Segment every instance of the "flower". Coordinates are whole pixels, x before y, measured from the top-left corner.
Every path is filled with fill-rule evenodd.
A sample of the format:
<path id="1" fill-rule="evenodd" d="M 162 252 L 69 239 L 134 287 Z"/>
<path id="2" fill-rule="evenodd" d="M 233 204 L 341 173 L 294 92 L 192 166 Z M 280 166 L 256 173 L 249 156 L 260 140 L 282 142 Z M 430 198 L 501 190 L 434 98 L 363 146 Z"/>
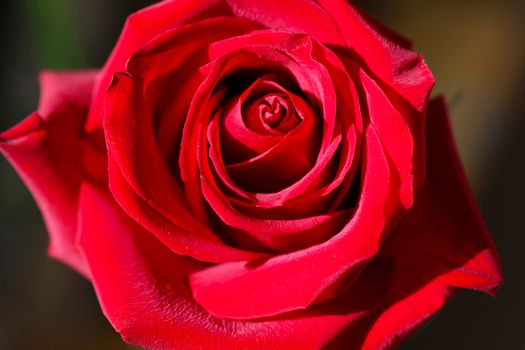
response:
<path id="1" fill-rule="evenodd" d="M 288 0 L 277 3 L 259 0 L 164 1 L 131 15 L 113 52 L 101 71 L 42 73 L 42 95 L 38 110 L 18 125 L 0 135 L 0 149 L 18 171 L 37 200 L 50 234 L 50 254 L 91 279 L 105 315 L 127 342 L 150 349 L 306 349 L 329 348 L 382 349 L 394 347 L 444 304 L 459 286 L 494 294 L 502 280 L 497 255 L 469 190 L 454 147 L 443 99 L 427 102 L 434 80 L 424 61 L 406 41 L 376 24 L 343 0 Z"/>

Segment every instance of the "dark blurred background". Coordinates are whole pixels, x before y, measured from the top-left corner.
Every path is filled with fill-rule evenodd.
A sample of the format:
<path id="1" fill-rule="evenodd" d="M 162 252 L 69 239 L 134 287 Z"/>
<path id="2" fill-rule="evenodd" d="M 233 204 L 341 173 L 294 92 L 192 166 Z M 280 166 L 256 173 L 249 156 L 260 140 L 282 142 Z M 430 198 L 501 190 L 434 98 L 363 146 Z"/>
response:
<path id="1" fill-rule="evenodd" d="M 506 283 L 496 299 L 475 292 L 463 291 L 455 298 L 427 325 L 413 336 L 401 349 L 525 349 L 525 245 L 525 122 L 525 0 L 433 0 L 355 1 L 374 17 L 414 41 L 416 50 L 423 54 L 438 80 L 434 94 L 445 94 L 451 106 L 452 122 L 462 160 L 477 200 L 501 255 Z M 124 344 L 102 315 L 90 284 L 76 273 L 46 256 L 47 236 L 39 213 L 30 195 L 12 168 L 0 156 L 0 349 L 12 350 L 41 349 L 133 349 Z M 133 0 L 46 0 L 9 0 L 0 4 L 0 130 L 5 130 L 34 110 L 38 100 L 37 72 L 43 68 L 72 69 L 101 66 L 109 53 L 128 14 L 153 2 Z"/>

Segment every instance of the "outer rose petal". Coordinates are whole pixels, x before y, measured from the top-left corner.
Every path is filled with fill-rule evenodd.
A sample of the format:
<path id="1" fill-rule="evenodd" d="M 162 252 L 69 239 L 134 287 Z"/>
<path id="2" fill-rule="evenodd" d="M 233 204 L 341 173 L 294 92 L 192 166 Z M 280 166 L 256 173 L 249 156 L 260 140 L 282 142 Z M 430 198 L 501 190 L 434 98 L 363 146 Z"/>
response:
<path id="1" fill-rule="evenodd" d="M 228 15 L 230 11 L 221 0 L 194 0 L 190 1 L 166 0 L 143 9 L 129 16 L 119 39 L 108 60 L 102 70 L 100 79 L 97 83 L 92 102 L 86 127 L 89 131 L 102 126 L 104 96 L 115 72 L 124 71 L 125 65 L 129 58 L 144 45 L 160 34 L 170 29 L 201 19 Z"/>
<path id="2" fill-rule="evenodd" d="M 423 112 L 430 90 L 434 83 L 434 78 L 420 55 L 405 48 L 406 44 L 391 35 L 385 36 L 386 31 L 382 28 L 376 28 L 346 0 L 319 0 L 315 1 L 297 0 L 283 0 L 278 2 L 262 0 L 226 0 L 232 8 L 233 12 L 237 16 L 251 19 L 272 29 L 303 33 L 307 33 L 317 40 L 323 43 L 349 47 L 361 58 L 363 63 L 381 80 L 412 104 L 419 112 Z M 315 21 L 310 20 L 315 17 Z"/>
<path id="3" fill-rule="evenodd" d="M 362 59 L 365 65 L 385 83 L 390 86 L 420 112 L 424 111 L 429 93 L 434 84 L 434 79 L 431 72 L 420 55 L 405 48 L 391 41 L 361 15 L 357 9 L 345 0 L 316 0 L 326 10 L 338 25 L 345 39 L 347 45 L 354 50 Z"/>
<path id="4" fill-rule="evenodd" d="M 81 183 L 86 180 L 97 181 L 104 177 L 105 159 L 100 159 L 98 150 L 83 130 L 85 117 L 96 75 L 95 71 L 62 73 L 45 72 L 40 76 L 42 92 L 38 111 L 16 126 L 0 135 L 0 150 L 13 165 L 32 193 L 41 210 L 50 235 L 49 254 L 72 267 L 84 275 L 88 276 L 87 268 L 75 245 L 78 194 Z"/>
<path id="5" fill-rule="evenodd" d="M 488 234 L 470 191 L 454 146 L 445 105 L 441 98 L 430 102 L 427 123 L 427 176 L 425 185 L 416 196 L 414 208 L 404 217 L 382 249 L 377 259 L 389 261 L 393 267 L 387 294 L 388 306 L 371 329 L 362 349 L 381 349 L 393 347 L 406 337 L 419 325 L 442 307 L 454 293 L 457 287 L 474 289 L 494 295 L 502 281 L 502 277 L 498 257 L 492 241 Z"/>
<path id="6" fill-rule="evenodd" d="M 288 314 L 278 318 L 257 320 L 255 323 L 216 318 L 205 311 L 192 300 L 187 280 L 188 274 L 202 267 L 203 263 L 174 254 L 141 227 L 127 217 L 105 190 L 86 184 L 81 190 L 80 211 L 80 246 L 84 253 L 91 272 L 93 282 L 104 312 L 116 330 L 130 343 L 152 350 L 183 349 L 293 349 L 319 349 L 333 338 L 344 328 L 353 341 L 345 345 L 346 349 L 357 350 L 375 314 L 368 312 L 367 306 L 373 305 L 373 298 L 378 293 L 370 293 L 367 289 L 373 281 L 368 280 L 349 294 L 342 304 L 330 304 Z M 383 291 L 373 283 L 376 291 Z"/>
<path id="7" fill-rule="evenodd" d="M 376 131 L 380 140 L 386 155 L 392 164 L 392 170 L 398 173 L 400 185 L 400 198 L 404 207 L 408 209 L 413 206 L 413 198 L 414 194 L 413 181 L 414 176 L 420 175 L 414 168 L 414 160 L 413 156 L 415 152 L 414 148 L 421 145 L 418 144 L 414 145 L 414 140 L 411 131 L 399 111 L 397 111 L 376 83 L 361 70 L 359 73 L 362 86 L 367 103 L 368 109 L 368 115 L 372 126 Z M 419 171 L 423 169 L 416 169 Z"/>
<path id="8" fill-rule="evenodd" d="M 342 34 L 334 21 L 326 11 L 314 1 L 302 0 L 286 0 L 278 1 L 256 0 L 225 0 L 230 6 L 235 16 L 250 19 L 262 24 L 270 29 L 274 29 L 292 33 L 306 33 L 321 42 L 326 43 L 343 45 L 345 42 Z M 311 20 L 315 17 L 315 21 Z"/>

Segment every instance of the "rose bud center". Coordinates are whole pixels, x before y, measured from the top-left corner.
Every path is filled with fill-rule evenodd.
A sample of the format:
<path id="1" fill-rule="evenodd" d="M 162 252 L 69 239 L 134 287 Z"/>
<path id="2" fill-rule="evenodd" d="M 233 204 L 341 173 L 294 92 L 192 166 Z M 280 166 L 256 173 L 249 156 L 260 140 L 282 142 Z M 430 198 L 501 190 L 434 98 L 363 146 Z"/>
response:
<path id="1" fill-rule="evenodd" d="M 259 115 L 263 122 L 270 127 L 273 128 L 283 122 L 286 117 L 288 113 L 289 106 L 288 105 L 288 101 L 282 96 L 271 94 L 273 95 L 268 95 L 262 98 L 259 103 Z"/>

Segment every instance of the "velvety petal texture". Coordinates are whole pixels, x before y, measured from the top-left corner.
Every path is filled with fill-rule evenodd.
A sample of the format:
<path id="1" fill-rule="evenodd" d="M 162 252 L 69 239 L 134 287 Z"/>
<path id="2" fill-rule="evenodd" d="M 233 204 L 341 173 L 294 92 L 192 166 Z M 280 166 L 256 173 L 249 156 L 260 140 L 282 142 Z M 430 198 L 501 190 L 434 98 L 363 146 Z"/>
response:
<path id="1" fill-rule="evenodd" d="M 79 271 L 92 281 L 105 316 L 127 342 L 148 349 L 392 349 L 445 304 L 458 288 L 471 288 L 494 295 L 502 280 L 497 254 L 471 195 L 454 146 L 443 99 L 427 102 L 434 80 L 422 57 L 410 49 L 410 43 L 373 21 L 345 0 L 285 0 L 277 2 L 258 0 L 166 0 L 131 15 L 109 59 L 99 72 L 43 72 L 41 102 L 36 112 L 0 136 L 0 148 L 27 184 L 42 212 L 50 234 L 50 254 Z"/>

